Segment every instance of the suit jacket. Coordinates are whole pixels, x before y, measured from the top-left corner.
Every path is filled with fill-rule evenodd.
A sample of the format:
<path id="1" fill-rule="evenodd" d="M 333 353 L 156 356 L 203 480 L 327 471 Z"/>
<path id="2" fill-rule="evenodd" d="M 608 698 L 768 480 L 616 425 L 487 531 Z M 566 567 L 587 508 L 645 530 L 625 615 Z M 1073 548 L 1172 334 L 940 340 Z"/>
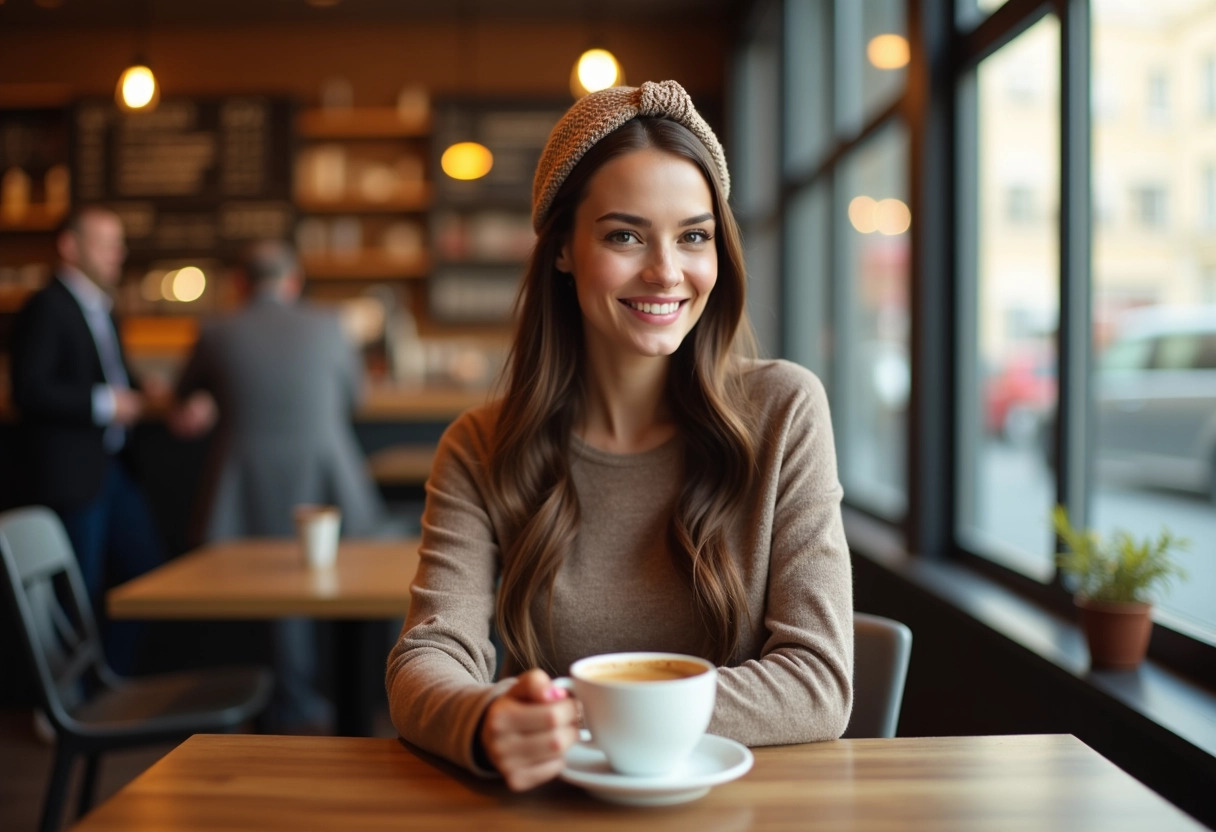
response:
<path id="1" fill-rule="evenodd" d="M 18 411 L 21 439 L 18 456 L 21 472 L 17 492 L 26 502 L 46 505 L 65 510 L 78 507 L 99 495 L 106 469 L 113 459 L 103 446 L 104 427 L 93 423 L 92 387 L 106 382 L 95 341 L 78 301 L 58 277 L 30 298 L 15 320 L 11 344 L 12 399 Z M 129 379 L 134 379 L 120 343 L 119 347 Z"/>
<path id="2" fill-rule="evenodd" d="M 337 317 L 302 304 L 287 304 L 261 297 L 239 312 L 204 329 L 177 385 L 180 398 L 204 388 L 215 396 L 220 414 L 216 440 L 218 445 L 204 489 L 205 539 L 212 540 L 234 537 L 291 535 L 294 531 L 293 506 L 302 503 L 329 503 L 341 507 L 344 534 L 370 534 L 381 520 L 382 506 L 351 427 L 351 413 L 357 400 L 362 376 L 355 350 L 343 333 Z"/>

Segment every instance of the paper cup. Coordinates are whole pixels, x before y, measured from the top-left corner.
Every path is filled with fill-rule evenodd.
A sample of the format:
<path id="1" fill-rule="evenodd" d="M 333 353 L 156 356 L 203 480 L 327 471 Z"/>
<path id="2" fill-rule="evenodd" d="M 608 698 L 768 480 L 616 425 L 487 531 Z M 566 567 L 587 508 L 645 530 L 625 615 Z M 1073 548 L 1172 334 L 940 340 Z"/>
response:
<path id="1" fill-rule="evenodd" d="M 296 529 L 306 566 L 315 569 L 331 569 L 336 561 L 341 520 L 340 510 L 336 506 L 316 505 L 302 505 L 295 508 Z"/>

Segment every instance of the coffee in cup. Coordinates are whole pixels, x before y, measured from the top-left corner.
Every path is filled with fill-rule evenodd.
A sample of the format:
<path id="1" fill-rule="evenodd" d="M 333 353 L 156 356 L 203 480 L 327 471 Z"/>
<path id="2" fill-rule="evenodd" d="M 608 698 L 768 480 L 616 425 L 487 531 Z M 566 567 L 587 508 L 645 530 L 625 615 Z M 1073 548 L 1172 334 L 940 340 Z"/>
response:
<path id="1" fill-rule="evenodd" d="M 711 662 L 691 655 L 650 652 L 633 652 L 592 656 L 573 663 L 569 676 L 555 680 L 555 684 L 571 691 L 582 706 L 584 719 L 594 745 L 603 751 L 614 771 L 633 776 L 660 776 L 674 771 L 687 759 L 707 729 L 713 711 L 717 687 L 717 670 Z"/>

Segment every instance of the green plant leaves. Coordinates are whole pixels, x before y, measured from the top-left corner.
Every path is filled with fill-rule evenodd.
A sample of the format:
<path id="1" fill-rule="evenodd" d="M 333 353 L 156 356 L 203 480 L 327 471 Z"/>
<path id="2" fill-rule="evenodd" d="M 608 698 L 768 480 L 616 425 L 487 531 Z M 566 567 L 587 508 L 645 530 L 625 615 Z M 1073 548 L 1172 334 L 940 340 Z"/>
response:
<path id="1" fill-rule="evenodd" d="M 1176 535 L 1165 526 L 1156 537 L 1136 538 L 1125 530 L 1116 530 L 1108 543 L 1091 530 L 1078 530 L 1073 527 L 1063 506 L 1056 506 L 1053 512 L 1053 527 L 1067 549 L 1056 558 L 1059 568 L 1076 583 L 1076 593 L 1094 600 L 1113 602 L 1149 602 L 1152 589 L 1166 586 L 1174 578 L 1185 579 L 1186 573 L 1173 559 L 1174 552 L 1184 550 L 1189 546 L 1189 541 Z"/>

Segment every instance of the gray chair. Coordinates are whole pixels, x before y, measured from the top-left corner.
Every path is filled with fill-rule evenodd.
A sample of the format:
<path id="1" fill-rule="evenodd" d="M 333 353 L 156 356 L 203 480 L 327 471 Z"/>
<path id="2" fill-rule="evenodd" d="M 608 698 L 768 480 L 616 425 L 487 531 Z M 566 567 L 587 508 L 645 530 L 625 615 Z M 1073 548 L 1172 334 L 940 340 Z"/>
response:
<path id="1" fill-rule="evenodd" d="M 911 652 L 912 632 L 907 626 L 893 619 L 861 613 L 854 613 L 855 654 L 854 659 L 854 702 L 851 717 L 843 736 L 847 738 L 887 738 L 895 736 Z"/>
<path id="2" fill-rule="evenodd" d="M 195 733 L 232 731 L 261 712 L 269 702 L 273 675 L 261 668 L 223 668 L 131 678 L 118 677 L 105 661 L 94 616 L 71 544 L 57 515 L 44 507 L 29 507 L 0 513 L 0 557 L 8 580 L 3 583 L 9 592 L 36 682 L 40 703 L 56 733 L 56 752 L 39 827 L 46 832 L 58 829 L 73 762 L 82 755 L 86 762 L 77 815 L 82 817 L 92 805 L 100 754 L 110 750 L 179 740 Z"/>

